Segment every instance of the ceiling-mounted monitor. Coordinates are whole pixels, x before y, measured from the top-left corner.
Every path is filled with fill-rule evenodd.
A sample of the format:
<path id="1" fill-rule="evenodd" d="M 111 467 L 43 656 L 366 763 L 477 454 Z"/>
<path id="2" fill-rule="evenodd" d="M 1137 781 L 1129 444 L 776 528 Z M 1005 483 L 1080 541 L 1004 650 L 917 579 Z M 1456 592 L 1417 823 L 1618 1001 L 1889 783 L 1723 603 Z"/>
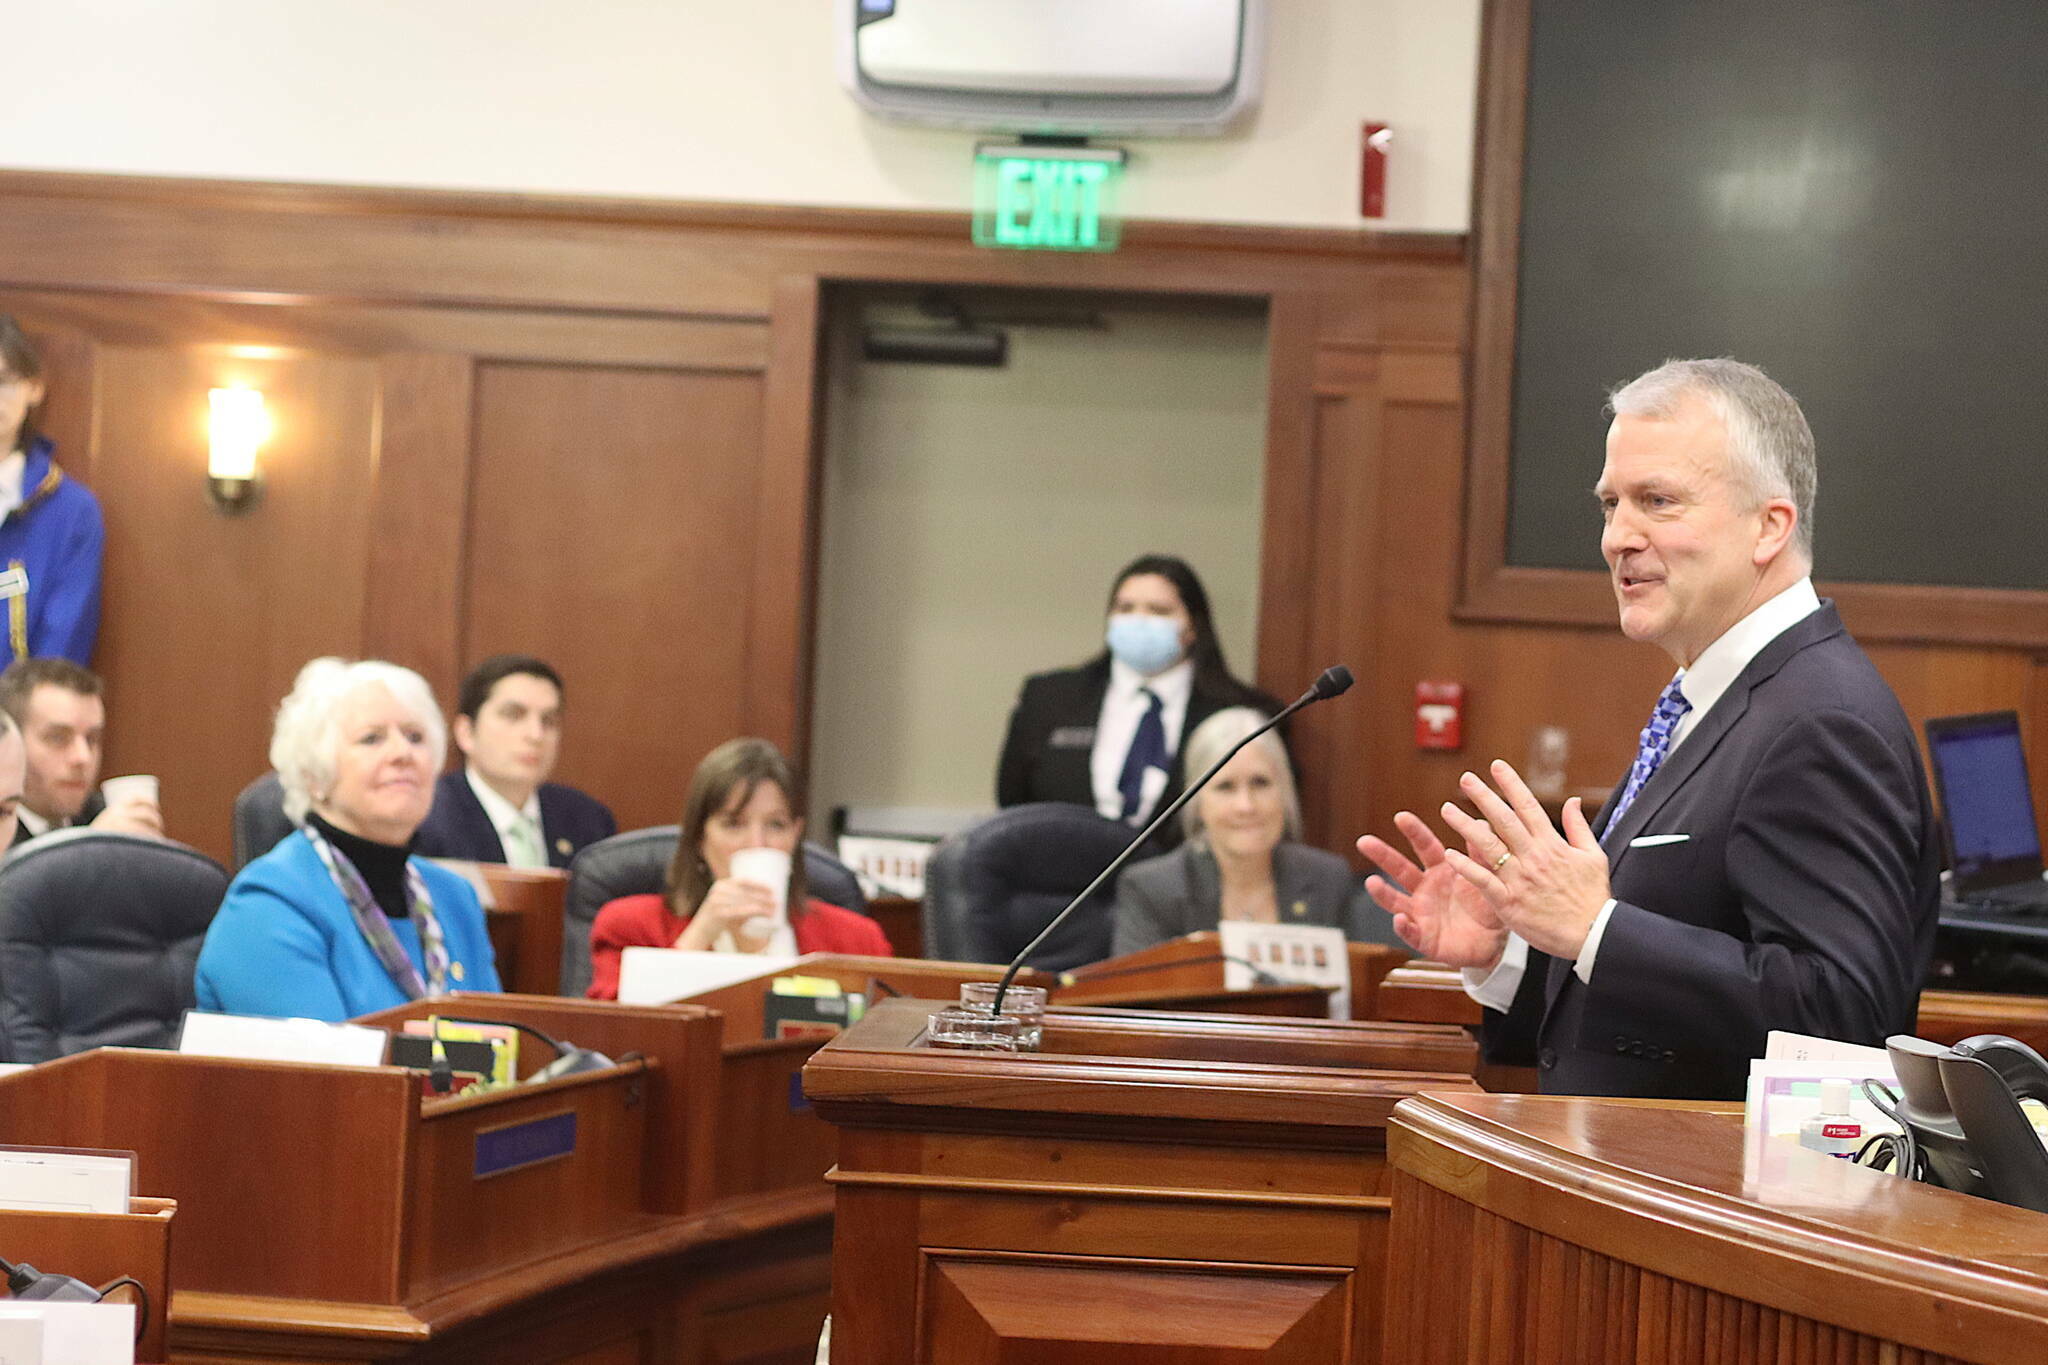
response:
<path id="1" fill-rule="evenodd" d="M 981 131 L 1068 136 L 1202 136 L 1219 134 L 1256 104 L 1260 85 L 1266 0 L 836 0 L 841 79 L 856 99 L 877 116 L 919 124 Z"/>

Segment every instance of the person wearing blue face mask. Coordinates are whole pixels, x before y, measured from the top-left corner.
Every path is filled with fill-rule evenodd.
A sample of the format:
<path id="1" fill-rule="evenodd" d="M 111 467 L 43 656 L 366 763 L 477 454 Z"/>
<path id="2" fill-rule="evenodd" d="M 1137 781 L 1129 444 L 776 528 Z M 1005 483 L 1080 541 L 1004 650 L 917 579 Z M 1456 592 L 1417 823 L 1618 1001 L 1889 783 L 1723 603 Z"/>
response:
<path id="1" fill-rule="evenodd" d="M 1235 678 L 1227 667 L 1213 627 L 1208 598 L 1197 575 L 1184 561 L 1168 555 L 1145 555 L 1123 567 L 1110 593 L 1104 651 L 1083 665 L 1034 675 L 1026 680 L 1010 720 L 997 774 L 997 799 L 1003 807 L 1048 800 L 1090 806 L 1109 818 L 1139 827 L 1182 790 L 1186 777 L 1180 754 L 1181 739 L 1211 715 L 1230 706 L 1249 705 L 1271 714 L 1279 709 L 1276 701 Z M 1162 851 L 1180 840 L 1178 828 L 1156 836 Z"/>

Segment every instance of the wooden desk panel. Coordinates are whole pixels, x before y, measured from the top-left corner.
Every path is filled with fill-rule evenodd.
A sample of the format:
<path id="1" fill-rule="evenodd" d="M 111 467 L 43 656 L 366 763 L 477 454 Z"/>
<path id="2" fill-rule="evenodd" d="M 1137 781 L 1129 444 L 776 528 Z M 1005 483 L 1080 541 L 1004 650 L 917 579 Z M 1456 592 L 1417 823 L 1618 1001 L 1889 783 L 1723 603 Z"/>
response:
<path id="1" fill-rule="evenodd" d="M 1978 1034 L 2001 1034 L 2017 1038 L 2048 1056 L 2048 997 L 1988 993 L 1924 990 L 1919 1001 L 1916 1034 L 1921 1037 L 1948 1045 Z"/>
<path id="2" fill-rule="evenodd" d="M 814 1105 L 841 1130 L 834 1285 L 834 1362 L 870 1365 L 917 1360 L 1366 1362 L 1376 1360 L 1387 1212 L 1384 1128 L 1395 1104 L 1425 1088 L 1472 1092 L 1466 1076 L 1317 1065 L 1385 1045 L 1374 1025 L 1056 1009 L 1046 1015 L 1047 1051 L 1030 1055 L 933 1052 L 920 1037 L 930 1006 L 896 999 L 817 1052 L 804 1076 Z"/>
<path id="3" fill-rule="evenodd" d="M 716 1014 L 693 1006 L 642 1007 L 550 996 L 462 994 L 436 1001 L 418 1001 L 363 1017 L 357 1023 L 389 1029 L 435 1014 L 522 1023 L 562 1041 L 590 1048 L 618 1060 L 632 1053 L 656 1060 L 660 1068 L 650 1080 L 646 1175 L 647 1209 L 657 1213 L 683 1213 L 703 1207 L 714 1198 L 714 1168 L 720 1128 L 716 1105 L 703 1100 L 719 1092 L 719 1059 L 716 1044 L 722 1025 Z M 521 1048 L 521 1075 L 529 1074 L 550 1059 L 539 1041 L 526 1038 Z"/>
<path id="4" fill-rule="evenodd" d="M 495 906 L 487 913 L 487 926 L 497 959 L 501 985 L 509 993 L 552 996 L 559 992 L 567 873 L 551 869 L 515 869 L 501 864 L 479 863 L 474 865 L 490 888 Z"/>
<path id="5" fill-rule="evenodd" d="M 1738 1107 L 1544 1097 L 1436 1095 L 1403 1104 L 1390 1131 L 1394 1200 L 1387 1365 L 1579 1360 L 1814 1365 L 1841 1360 L 2032 1365 L 2048 1357 L 2048 1217 L 1924 1186 L 1785 1146 L 1756 1167 L 1746 1162 Z"/>
<path id="6" fill-rule="evenodd" d="M 175 1200 L 133 1197 L 126 1214 L 92 1214 L 0 1209 L 0 1253 L 14 1263 L 27 1263 L 44 1272 L 69 1275 L 96 1287 L 127 1275 L 141 1283 L 147 1302 L 136 1300 L 132 1290 L 123 1289 L 112 1301 L 136 1302 L 140 1334 L 136 1346 L 136 1360 L 150 1362 L 166 1360 L 166 1327 L 171 1296 L 169 1261 L 171 1225 L 177 1208 Z"/>
<path id="7" fill-rule="evenodd" d="M 717 1199 L 717 1138 L 773 1151 L 782 1146 L 776 1129 L 721 1128 L 719 1018 L 688 1006 L 641 1010 L 595 1002 L 500 996 L 418 1007 L 517 1019 L 618 1056 L 638 1049 L 649 1061 L 497 1095 L 421 1102 L 417 1076 L 402 1072 L 223 1061 L 105 1048 L 0 1079 L 0 1140 L 136 1149 L 142 1178 L 182 1195 L 169 1310 L 168 1355 L 180 1365 L 382 1361 L 594 1365 L 797 1360 L 793 1339 L 815 1336 L 826 1293 L 831 1197 L 815 1168 L 802 1187 Z M 477 1181 L 473 1141 L 481 1127 L 575 1110 L 579 1139 L 574 1155 Z M 752 1327 L 772 1319 L 781 1325 L 751 1340 Z M 680 1214 L 649 1207 L 672 1199 Z"/>
<path id="8" fill-rule="evenodd" d="M 417 1108 L 417 1082 L 399 1070 L 324 1068 L 257 1062 L 220 1063 L 158 1051 L 107 1048 L 79 1053 L 0 1079 L 0 1142 L 133 1150 L 137 1155 L 137 1186 L 179 1201 L 178 1234 L 172 1249 L 175 1289 L 385 1304 L 398 1303 L 401 1273 L 394 1250 L 402 1240 L 409 1176 L 409 1113 Z"/>
<path id="9" fill-rule="evenodd" d="M 924 951 L 924 936 L 922 922 L 922 900 L 907 897 L 881 896 L 868 901 L 868 914 L 881 928 L 896 956 L 907 959 L 921 959 Z"/>

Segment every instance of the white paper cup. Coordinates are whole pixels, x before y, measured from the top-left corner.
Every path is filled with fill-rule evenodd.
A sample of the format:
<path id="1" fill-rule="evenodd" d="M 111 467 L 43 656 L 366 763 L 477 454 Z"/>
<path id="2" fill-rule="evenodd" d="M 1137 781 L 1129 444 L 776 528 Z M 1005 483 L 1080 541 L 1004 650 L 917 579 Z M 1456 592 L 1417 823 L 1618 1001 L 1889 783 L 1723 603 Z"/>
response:
<path id="1" fill-rule="evenodd" d="M 133 800 L 143 800 L 153 805 L 160 804 L 160 786 L 158 777 L 153 775 L 124 775 L 105 780 L 101 787 L 102 796 L 108 808 L 113 808 Z"/>
<path id="2" fill-rule="evenodd" d="M 774 914 L 749 922 L 748 937 L 764 944 L 775 930 L 788 922 L 788 854 L 780 849 L 739 849 L 733 856 L 732 879 L 764 886 L 774 897 Z"/>

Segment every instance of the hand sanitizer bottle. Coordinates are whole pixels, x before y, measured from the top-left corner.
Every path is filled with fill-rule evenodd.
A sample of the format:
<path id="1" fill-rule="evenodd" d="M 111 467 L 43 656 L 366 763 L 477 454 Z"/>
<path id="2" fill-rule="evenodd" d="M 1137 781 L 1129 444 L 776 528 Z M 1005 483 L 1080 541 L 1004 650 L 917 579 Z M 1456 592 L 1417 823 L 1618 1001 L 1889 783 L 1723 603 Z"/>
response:
<path id="1" fill-rule="evenodd" d="M 1801 1124 L 1800 1144 L 1809 1150 L 1840 1158 L 1853 1159 L 1864 1139 L 1863 1125 L 1850 1114 L 1850 1082 L 1845 1079 L 1828 1079 L 1821 1082 L 1821 1101 L 1819 1110 Z"/>

